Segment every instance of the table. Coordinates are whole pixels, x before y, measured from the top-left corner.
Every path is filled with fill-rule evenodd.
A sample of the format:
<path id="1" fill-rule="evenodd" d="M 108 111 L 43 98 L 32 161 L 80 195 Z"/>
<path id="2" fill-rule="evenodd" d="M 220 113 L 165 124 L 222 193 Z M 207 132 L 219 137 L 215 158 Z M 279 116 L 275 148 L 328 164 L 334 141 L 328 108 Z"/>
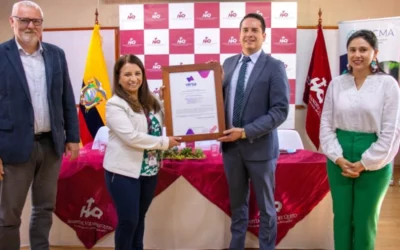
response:
<path id="1" fill-rule="evenodd" d="M 182 249 L 203 249 L 217 247 L 225 248 L 229 240 L 229 202 L 227 184 L 224 174 L 221 156 L 213 157 L 209 154 L 206 160 L 189 160 L 179 161 L 165 160 L 159 175 L 159 182 L 157 187 L 155 200 L 150 208 L 146 223 L 145 247 L 149 248 Z M 79 160 L 73 161 L 63 160 L 59 183 L 57 205 L 55 213 L 61 220 L 75 230 L 78 237 L 87 248 L 93 247 L 114 230 L 116 223 L 115 209 L 105 188 L 102 162 L 104 155 L 101 151 L 87 150 L 82 150 Z M 329 186 L 325 166 L 326 160 L 324 156 L 318 153 L 304 150 L 300 150 L 294 154 L 285 154 L 280 156 L 276 174 L 277 184 L 275 197 L 278 214 L 278 245 L 293 227 L 307 216 L 329 193 Z M 185 228 L 185 223 L 179 220 L 179 214 L 185 214 L 176 205 L 180 195 L 182 199 L 179 204 L 191 203 L 190 197 L 178 194 L 189 190 L 188 186 L 192 186 L 204 199 L 203 203 L 210 202 L 213 206 L 214 211 L 222 211 L 224 215 L 220 213 L 213 219 L 222 218 L 218 224 L 224 224 L 219 231 L 215 231 L 212 236 L 222 239 L 211 247 L 207 245 L 210 238 L 210 230 L 219 226 L 209 219 L 210 215 L 197 210 L 190 220 L 196 222 L 192 227 L 200 226 L 195 235 L 203 244 L 195 244 L 191 241 L 190 245 L 180 243 L 181 235 L 183 239 L 185 231 L 180 229 Z M 259 215 L 253 191 L 250 197 L 250 221 L 248 230 L 254 239 L 258 232 Z M 187 190 L 175 188 L 175 203 L 171 199 L 164 201 L 163 205 L 158 204 L 158 198 L 169 191 L 171 185 L 180 182 Z M 155 221 L 154 211 L 165 213 L 172 210 L 178 214 L 173 221 L 161 216 Z M 166 232 L 170 233 L 172 229 L 180 231 L 173 239 L 162 237 Z M 328 244 L 331 244 L 330 225 L 325 232 Z M 327 221 L 331 220 L 331 212 L 325 210 L 328 215 Z M 204 225 L 201 221 L 208 221 Z"/>

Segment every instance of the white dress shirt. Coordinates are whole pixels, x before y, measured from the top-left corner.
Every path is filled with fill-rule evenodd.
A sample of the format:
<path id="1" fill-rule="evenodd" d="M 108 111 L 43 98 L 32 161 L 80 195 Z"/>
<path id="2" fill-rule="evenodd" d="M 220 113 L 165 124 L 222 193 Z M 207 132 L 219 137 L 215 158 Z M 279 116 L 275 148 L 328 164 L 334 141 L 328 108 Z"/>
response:
<path id="1" fill-rule="evenodd" d="M 240 68 L 242 65 L 243 58 L 243 54 L 242 54 L 234 71 L 231 79 L 230 86 L 228 107 L 228 128 L 233 128 L 232 121 L 233 116 L 234 102 L 237 83 L 239 75 Z M 248 62 L 245 77 L 244 89 L 246 89 L 247 83 L 255 64 L 259 57 L 262 51 L 262 49 L 251 55 L 249 55 L 250 61 Z"/>
<path id="2" fill-rule="evenodd" d="M 400 114 L 400 92 L 398 84 L 394 78 L 388 75 L 382 74 L 369 75 L 365 80 L 361 88 L 357 90 L 353 76 L 349 74 L 345 74 L 336 77 L 331 81 L 326 94 L 323 110 L 321 117 L 320 136 L 321 149 L 326 154 L 328 158 L 334 162 L 339 158 L 343 156 L 343 151 L 336 136 L 336 129 L 359 132 L 376 133 L 378 138 L 362 155 L 361 162 L 367 170 L 376 170 L 380 169 L 392 161 L 398 151 L 400 142 L 400 138 L 399 134 L 400 128 L 399 118 Z"/>
<path id="3" fill-rule="evenodd" d="M 17 45 L 20 55 L 22 63 L 25 73 L 31 97 L 34 114 L 34 133 L 36 134 L 44 132 L 48 132 L 51 130 L 49 108 L 47 96 L 47 91 L 46 76 L 44 59 L 42 54 L 43 50 L 41 43 L 38 50 L 31 54 L 27 53 L 16 40 Z"/>

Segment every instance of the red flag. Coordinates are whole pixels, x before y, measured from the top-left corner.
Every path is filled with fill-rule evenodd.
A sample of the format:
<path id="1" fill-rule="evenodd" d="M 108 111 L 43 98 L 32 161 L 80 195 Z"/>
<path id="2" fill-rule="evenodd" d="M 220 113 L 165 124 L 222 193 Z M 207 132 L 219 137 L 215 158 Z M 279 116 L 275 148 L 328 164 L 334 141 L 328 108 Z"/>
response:
<path id="1" fill-rule="evenodd" d="M 317 36 L 313 51 L 304 91 L 303 98 L 304 103 L 308 105 L 306 120 L 306 133 L 317 149 L 319 149 L 319 135 L 320 119 L 323 107 L 326 91 L 331 80 L 332 79 L 330 69 L 327 53 L 324 37 L 321 25 L 320 23 L 318 26 Z"/>

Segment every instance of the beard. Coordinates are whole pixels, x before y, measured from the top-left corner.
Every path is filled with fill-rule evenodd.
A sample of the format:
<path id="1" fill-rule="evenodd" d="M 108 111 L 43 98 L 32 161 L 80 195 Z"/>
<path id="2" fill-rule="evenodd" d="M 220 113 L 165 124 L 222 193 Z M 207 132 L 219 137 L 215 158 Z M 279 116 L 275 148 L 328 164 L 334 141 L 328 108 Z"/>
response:
<path id="1" fill-rule="evenodd" d="M 23 42 L 27 44 L 36 44 L 39 40 L 37 33 L 32 31 L 25 31 L 20 33 L 20 38 L 22 41 Z"/>

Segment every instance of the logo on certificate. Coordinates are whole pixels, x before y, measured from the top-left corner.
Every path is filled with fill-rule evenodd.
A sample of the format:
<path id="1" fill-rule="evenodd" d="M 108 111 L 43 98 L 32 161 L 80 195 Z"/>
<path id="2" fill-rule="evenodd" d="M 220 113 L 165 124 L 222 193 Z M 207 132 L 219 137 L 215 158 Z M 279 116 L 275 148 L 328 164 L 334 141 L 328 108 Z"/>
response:
<path id="1" fill-rule="evenodd" d="M 192 86 L 196 86 L 198 84 L 195 82 L 193 82 L 194 80 L 193 76 L 188 76 L 190 77 L 186 77 L 187 82 L 186 85 L 188 87 Z"/>

